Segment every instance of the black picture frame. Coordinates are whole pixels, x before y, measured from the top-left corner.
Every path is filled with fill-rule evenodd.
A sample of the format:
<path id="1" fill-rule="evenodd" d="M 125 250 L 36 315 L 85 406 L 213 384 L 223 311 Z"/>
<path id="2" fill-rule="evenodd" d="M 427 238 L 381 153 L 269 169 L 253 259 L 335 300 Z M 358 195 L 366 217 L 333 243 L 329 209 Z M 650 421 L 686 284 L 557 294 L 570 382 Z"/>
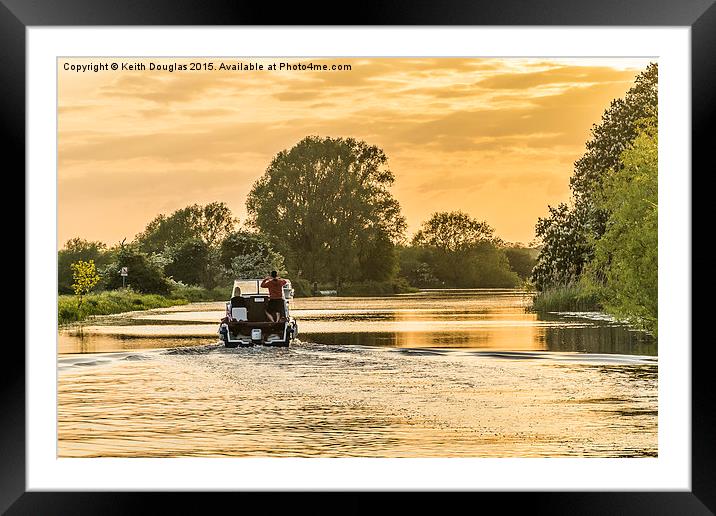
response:
<path id="1" fill-rule="evenodd" d="M 289 5 L 218 0 L 209 3 L 196 0 L 113 1 L 109 0 L 0 0 L 0 73 L 2 116 L 4 130 L 4 164 L 13 163 L 25 170 L 26 63 L 26 27 L 39 26 L 179 25 L 184 26 L 228 25 L 383 25 L 620 26 L 682 26 L 691 28 L 692 118 L 692 167 L 705 168 L 711 144 L 708 130 L 714 118 L 716 102 L 716 7 L 713 0 L 549 0 L 451 1 L 433 2 L 403 0 L 357 4 L 345 15 L 339 5 L 318 3 Z M 154 500 L 162 505 L 161 512 L 205 513 L 216 503 L 248 509 L 253 493 L 26 492 L 25 352 L 20 346 L 7 344 L 4 353 L 6 360 L 1 382 L 0 510 L 9 514 L 129 514 L 150 512 Z M 534 492 L 470 493 L 469 507 L 496 502 L 502 511 L 514 512 L 528 504 L 530 512 L 559 514 L 714 514 L 716 503 L 714 448 L 716 439 L 713 416 L 714 389 L 709 383 L 712 352 L 709 340 L 692 341 L 692 490 L 688 492 L 643 491 L 639 492 Z M 339 501 L 334 494 L 303 493 L 292 504 L 303 501 L 315 512 L 365 512 L 372 509 L 374 493 L 343 493 Z M 426 510 L 425 493 L 413 493 L 401 501 L 402 510 Z M 459 496 L 451 499 L 451 506 L 464 503 Z"/>

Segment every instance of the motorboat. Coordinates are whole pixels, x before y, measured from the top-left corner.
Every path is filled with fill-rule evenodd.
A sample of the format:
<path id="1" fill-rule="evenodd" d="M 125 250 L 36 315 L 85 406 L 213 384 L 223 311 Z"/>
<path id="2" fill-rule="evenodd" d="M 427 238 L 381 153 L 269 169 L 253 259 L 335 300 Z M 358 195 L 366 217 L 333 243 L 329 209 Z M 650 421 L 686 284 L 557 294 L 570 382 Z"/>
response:
<path id="1" fill-rule="evenodd" d="M 294 291 L 289 280 L 283 287 L 284 298 L 277 322 L 272 321 L 267 312 L 269 297 L 269 289 L 261 287 L 262 279 L 242 279 L 235 280 L 232 290 L 232 296 L 240 288 L 240 295 L 232 297 L 226 304 L 226 313 L 220 322 L 218 333 L 226 348 L 247 347 L 257 345 L 288 347 L 298 333 L 298 327 L 297 323 L 290 313 L 290 300 L 293 299 Z"/>

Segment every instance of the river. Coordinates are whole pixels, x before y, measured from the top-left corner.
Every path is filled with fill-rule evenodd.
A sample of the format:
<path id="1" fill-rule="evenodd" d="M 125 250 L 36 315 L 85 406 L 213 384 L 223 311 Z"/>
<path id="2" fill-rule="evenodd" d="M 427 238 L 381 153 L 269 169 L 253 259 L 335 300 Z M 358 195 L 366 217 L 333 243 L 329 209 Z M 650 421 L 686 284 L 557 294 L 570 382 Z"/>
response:
<path id="1" fill-rule="evenodd" d="M 288 348 L 224 348 L 216 334 L 224 303 L 203 303 L 99 318 L 81 326 L 60 329 L 58 343 L 58 456 L 63 457 L 523 457 L 652 457 L 657 455 L 658 377 L 657 344 L 650 336 L 617 323 L 600 313 L 565 313 L 540 315 L 528 312 L 529 294 L 514 290 L 435 290 L 384 298 L 299 298 L 291 301 L 291 311 L 299 325 L 299 338 Z"/>

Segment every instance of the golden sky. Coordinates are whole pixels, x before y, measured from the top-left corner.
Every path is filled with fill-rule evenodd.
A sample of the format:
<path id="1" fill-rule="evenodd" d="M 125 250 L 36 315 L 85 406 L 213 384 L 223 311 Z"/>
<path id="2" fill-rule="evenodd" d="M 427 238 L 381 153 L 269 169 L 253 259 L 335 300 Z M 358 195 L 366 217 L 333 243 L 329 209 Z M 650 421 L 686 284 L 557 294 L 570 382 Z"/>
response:
<path id="1" fill-rule="evenodd" d="M 592 124 L 597 123 L 612 99 L 623 96 L 648 59 L 387 58 L 276 59 L 172 59 L 73 59 L 58 60 L 58 246 L 76 236 L 113 245 L 126 237 L 129 242 L 158 213 L 169 213 L 190 204 L 224 201 L 242 221 L 246 220 L 245 196 L 277 152 L 291 147 L 307 135 L 358 138 L 384 149 L 396 179 L 392 191 L 407 218 L 409 238 L 433 212 L 460 210 L 489 223 L 504 240 L 528 242 L 534 238 L 535 221 L 547 213 L 547 205 L 568 200 L 572 163 L 581 156 Z M 267 70 L 272 63 L 350 64 L 349 71 Z M 65 66 L 144 63 L 146 70 L 108 70 L 77 72 Z M 149 70 L 149 64 L 212 63 L 215 70 Z M 219 64 L 260 63 L 265 69 L 252 71 L 218 70 Z"/>

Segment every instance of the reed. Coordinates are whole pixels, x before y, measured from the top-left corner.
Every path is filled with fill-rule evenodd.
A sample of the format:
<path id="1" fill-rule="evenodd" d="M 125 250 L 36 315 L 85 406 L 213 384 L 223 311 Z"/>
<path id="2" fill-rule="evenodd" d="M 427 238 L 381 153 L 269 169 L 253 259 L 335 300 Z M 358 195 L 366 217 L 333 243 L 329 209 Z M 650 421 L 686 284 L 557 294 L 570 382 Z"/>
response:
<path id="1" fill-rule="evenodd" d="M 602 310 L 598 293 L 578 283 L 572 284 L 550 288 L 538 293 L 533 299 L 531 310 L 540 312 L 589 311 Z"/>

